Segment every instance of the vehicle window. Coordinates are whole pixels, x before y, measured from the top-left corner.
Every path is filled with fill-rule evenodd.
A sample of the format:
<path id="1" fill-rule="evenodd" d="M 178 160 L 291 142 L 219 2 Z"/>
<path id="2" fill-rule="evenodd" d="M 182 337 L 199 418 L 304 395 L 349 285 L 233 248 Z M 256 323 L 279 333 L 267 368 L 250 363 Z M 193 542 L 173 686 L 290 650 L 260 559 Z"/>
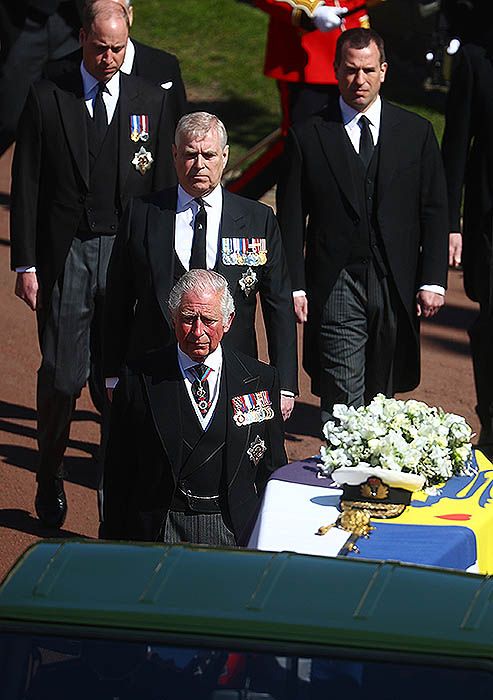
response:
<path id="1" fill-rule="evenodd" d="M 278 656 L 272 653 L 219 649 L 176 647 L 162 644 L 88 639 L 72 639 L 14 634 L 0 634 L 0 700 L 328 700 L 334 698 L 376 700 L 423 700 L 441 698 L 462 700 L 473 692 L 475 699 L 493 698 L 493 674 L 483 670 L 362 660 L 344 660 L 327 656 L 319 657 Z"/>

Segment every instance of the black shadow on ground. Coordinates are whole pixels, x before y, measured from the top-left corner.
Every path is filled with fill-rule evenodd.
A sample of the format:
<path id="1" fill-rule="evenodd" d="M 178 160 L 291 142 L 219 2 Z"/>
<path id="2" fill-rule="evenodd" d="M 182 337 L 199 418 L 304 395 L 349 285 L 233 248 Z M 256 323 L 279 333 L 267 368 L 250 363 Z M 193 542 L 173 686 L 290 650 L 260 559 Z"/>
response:
<path id="1" fill-rule="evenodd" d="M 95 459 L 92 455 L 87 457 L 79 456 L 65 456 L 63 463 L 64 467 L 64 479 L 69 482 L 91 489 L 96 489 L 99 478 L 99 469 Z M 8 444 L 0 444 L 0 455 L 6 464 L 29 471 L 36 474 L 38 461 L 38 455 L 37 450 L 18 445 Z M 96 445 L 89 446 L 96 452 Z"/>
<path id="2" fill-rule="evenodd" d="M 435 337 L 428 335 L 422 344 L 423 347 L 428 347 L 432 346 L 442 353 L 449 353 L 457 355 L 461 355 L 466 357 L 470 357 L 470 349 L 469 344 L 466 340 L 462 341 L 451 339 Z"/>
<path id="3" fill-rule="evenodd" d="M 87 441 L 69 439 L 68 447 L 87 453 L 88 457 L 78 456 L 66 456 L 64 460 L 65 480 L 90 488 L 95 488 L 98 480 L 98 470 L 95 460 L 98 450 L 98 445 Z M 13 421 L 18 420 L 36 421 L 36 411 L 28 407 L 0 401 L 0 432 L 25 437 L 36 440 L 36 431 L 35 427 L 23 425 Z M 0 453 L 7 464 L 36 473 L 38 461 L 38 450 L 16 444 L 0 444 Z M 99 416 L 93 411 L 74 411 L 74 421 L 93 421 L 99 423 Z"/>
<path id="4" fill-rule="evenodd" d="M 472 324 L 477 314 L 477 310 L 474 308 L 470 308 L 449 304 L 445 304 L 434 318 L 428 322 L 433 325 L 463 330 L 467 330 Z M 422 323 L 428 323 L 425 319 Z"/>
<path id="5" fill-rule="evenodd" d="M 422 321 L 421 329 L 422 333 L 426 327 L 426 336 L 422 338 L 422 345 L 432 345 L 441 351 L 451 353 L 457 355 L 470 356 L 470 350 L 469 341 L 467 335 L 467 330 L 472 324 L 478 312 L 473 308 L 466 308 L 461 306 L 445 305 L 433 319 Z M 434 330 L 438 328 L 460 330 L 464 332 L 462 340 L 455 337 L 444 337 L 441 335 L 435 335 Z"/>
<path id="6" fill-rule="evenodd" d="M 91 539 L 86 536 L 78 533 L 63 529 L 51 528 L 45 526 L 35 517 L 25 510 L 17 509 L 0 509 L 0 527 L 3 527 L 43 538 L 78 538 Z"/>
<path id="7" fill-rule="evenodd" d="M 36 421 L 36 412 L 34 408 L 4 401 L 0 401 L 0 418 L 9 418 Z M 93 421 L 99 424 L 100 420 L 99 415 L 94 411 L 84 410 L 76 410 L 73 417 L 73 421 Z"/>

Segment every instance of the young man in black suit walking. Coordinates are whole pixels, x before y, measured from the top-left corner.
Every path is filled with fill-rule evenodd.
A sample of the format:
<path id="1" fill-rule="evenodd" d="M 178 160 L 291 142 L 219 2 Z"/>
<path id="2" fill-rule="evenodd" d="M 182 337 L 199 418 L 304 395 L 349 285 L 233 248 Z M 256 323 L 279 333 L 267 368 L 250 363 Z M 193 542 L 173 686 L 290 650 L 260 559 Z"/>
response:
<path id="1" fill-rule="evenodd" d="M 38 375 L 37 393 L 39 461 L 37 477 L 36 512 L 44 524 L 58 528 L 63 524 L 67 509 L 63 480 L 63 456 L 67 445 L 74 406 L 84 384 L 89 379 L 92 397 L 98 410 L 104 411 L 105 393 L 101 363 L 102 309 L 105 293 L 107 265 L 121 214 L 130 196 L 146 194 L 175 182 L 171 151 L 173 125 L 167 114 L 166 92 L 138 78 L 120 74 L 128 36 L 128 14 L 118 3 L 100 1 L 87 7 L 80 35 L 83 59 L 81 64 L 55 81 L 42 80 L 32 86 L 20 123 L 13 165 L 11 219 L 12 267 L 17 271 L 16 294 L 36 311 L 42 360 Z"/>
<path id="2" fill-rule="evenodd" d="M 432 317 L 443 304 L 447 274 L 447 233 L 445 184 L 439 150 L 431 123 L 380 98 L 380 89 L 387 71 L 383 41 L 372 29 L 350 29 L 338 39 L 335 61 L 340 97 L 320 113 L 291 129 L 287 144 L 285 168 L 278 189 L 278 216 L 288 261 L 297 321 L 304 324 L 304 365 L 312 380 L 312 391 L 321 397 L 322 423 L 332 418 L 334 404 L 362 405 L 381 392 L 391 397 L 395 392 L 412 390 L 420 381 L 418 316 Z"/>

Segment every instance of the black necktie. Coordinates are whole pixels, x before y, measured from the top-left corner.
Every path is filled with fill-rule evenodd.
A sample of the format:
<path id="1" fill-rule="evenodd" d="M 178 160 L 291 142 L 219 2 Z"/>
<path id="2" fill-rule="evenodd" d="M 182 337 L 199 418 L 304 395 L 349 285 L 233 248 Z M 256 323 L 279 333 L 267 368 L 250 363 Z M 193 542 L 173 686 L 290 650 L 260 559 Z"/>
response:
<path id="1" fill-rule="evenodd" d="M 374 149 L 374 144 L 372 135 L 369 124 L 369 119 L 364 115 L 359 118 L 359 123 L 361 131 L 360 140 L 359 155 L 365 166 L 367 168 L 371 160 Z"/>
<path id="2" fill-rule="evenodd" d="M 95 98 L 93 106 L 93 118 L 98 148 L 102 145 L 108 126 L 107 113 L 103 98 L 103 93 L 106 89 L 106 86 L 104 82 L 99 82 L 98 91 Z"/>
<path id="3" fill-rule="evenodd" d="M 209 386 L 207 378 L 210 370 L 205 364 L 197 364 L 191 368 L 191 370 L 197 378 L 193 382 L 191 386 L 192 394 L 202 415 L 205 416 L 210 408 L 210 397 Z"/>
<path id="4" fill-rule="evenodd" d="M 194 201 L 196 202 L 199 208 L 195 216 L 193 237 L 190 260 L 189 269 L 207 269 L 206 260 L 206 242 L 207 216 L 203 200 L 197 197 Z"/>

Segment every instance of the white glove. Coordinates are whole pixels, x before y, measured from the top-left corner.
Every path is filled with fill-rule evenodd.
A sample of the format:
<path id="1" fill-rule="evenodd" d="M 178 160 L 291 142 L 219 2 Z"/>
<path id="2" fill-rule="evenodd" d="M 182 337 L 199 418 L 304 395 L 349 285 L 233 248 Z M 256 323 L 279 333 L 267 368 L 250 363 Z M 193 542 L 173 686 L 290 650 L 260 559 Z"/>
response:
<path id="1" fill-rule="evenodd" d="M 317 29 L 323 32 L 326 32 L 341 26 L 341 15 L 347 14 L 347 8 L 322 6 L 318 6 L 313 13 L 312 19 Z"/>
<path id="2" fill-rule="evenodd" d="M 451 56 L 456 54 L 459 49 L 461 45 L 460 39 L 456 38 L 452 38 L 449 43 L 449 44 L 446 49 L 447 54 Z"/>

